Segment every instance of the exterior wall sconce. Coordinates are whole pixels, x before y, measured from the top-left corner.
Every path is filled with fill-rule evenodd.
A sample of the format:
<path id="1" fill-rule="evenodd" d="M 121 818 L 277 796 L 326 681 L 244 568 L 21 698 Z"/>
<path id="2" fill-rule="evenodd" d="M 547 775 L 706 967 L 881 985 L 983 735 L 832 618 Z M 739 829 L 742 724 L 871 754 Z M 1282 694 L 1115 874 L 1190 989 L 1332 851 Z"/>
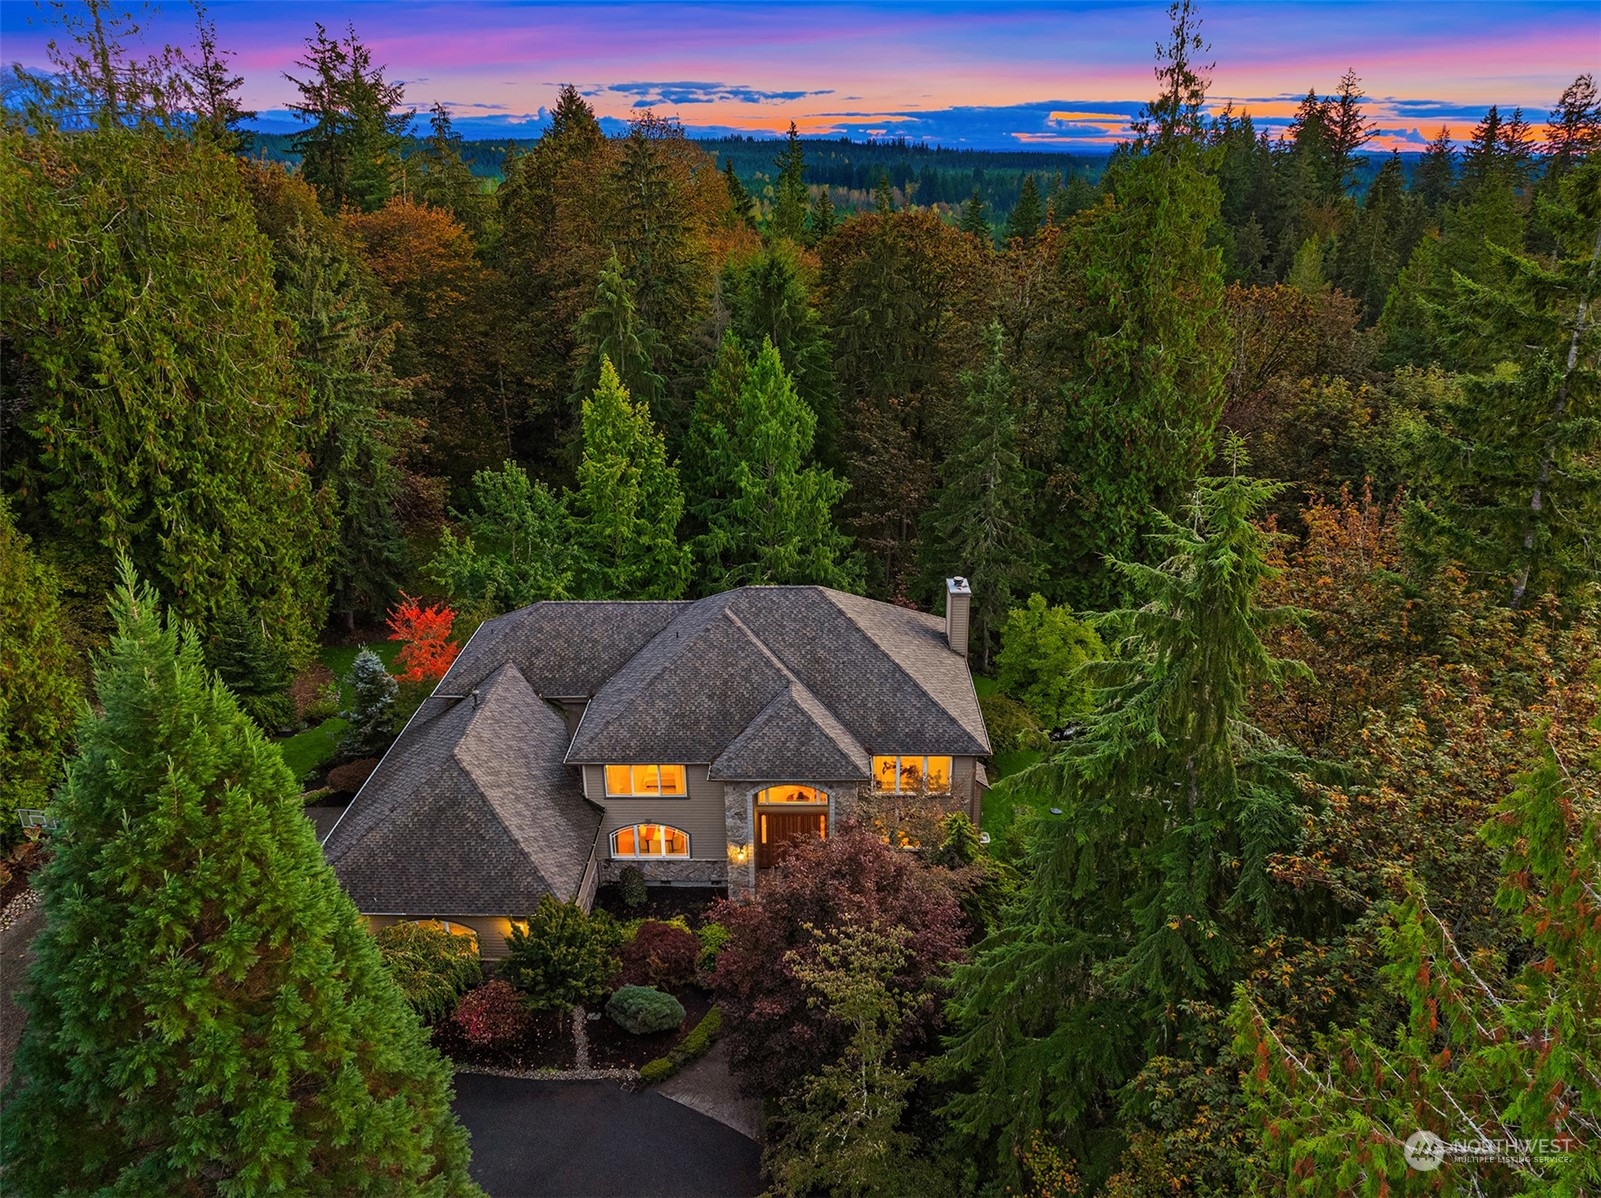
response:
<path id="1" fill-rule="evenodd" d="M 728 857 L 733 864 L 742 866 L 748 862 L 751 850 L 749 844 L 728 845 Z"/>

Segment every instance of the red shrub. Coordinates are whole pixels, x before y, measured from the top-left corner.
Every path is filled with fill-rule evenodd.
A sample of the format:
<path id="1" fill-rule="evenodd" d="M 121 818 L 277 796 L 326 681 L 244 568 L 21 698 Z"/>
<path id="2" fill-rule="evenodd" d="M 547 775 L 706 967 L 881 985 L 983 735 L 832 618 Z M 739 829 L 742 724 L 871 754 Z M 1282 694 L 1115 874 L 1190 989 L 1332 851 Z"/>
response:
<path id="1" fill-rule="evenodd" d="M 698 939 L 692 934 L 670 924 L 657 921 L 646 921 L 640 927 L 634 938 L 622 947 L 619 954 L 622 964 L 620 983 L 630 985 L 651 986 L 670 991 L 680 989 L 695 979 L 700 946 Z"/>
<path id="2" fill-rule="evenodd" d="M 391 632 L 389 639 L 405 642 L 395 658 L 400 682 L 435 682 L 442 679 L 459 653 L 461 647 L 449 639 L 455 614 L 450 607 L 443 605 L 423 607 L 418 600 L 402 592 L 402 602 L 391 611 L 387 621 Z"/>
<path id="3" fill-rule="evenodd" d="M 505 981 L 495 980 L 468 991 L 461 999 L 456 1008 L 454 1018 L 468 1042 L 480 1047 L 495 1047 L 517 1041 L 527 1032 L 531 1017 L 522 995 Z"/>
<path id="4" fill-rule="evenodd" d="M 792 949 L 809 958 L 815 955 L 816 941 L 804 924 L 827 930 L 848 917 L 859 923 L 904 927 L 910 934 L 907 961 L 891 985 L 915 999 L 897 1044 L 904 1049 L 923 1052 L 936 1046 L 942 1018 L 941 979 L 965 954 L 967 928 L 947 872 L 925 864 L 912 854 L 891 847 L 857 823 L 843 822 L 827 839 L 795 846 L 754 901 L 715 903 L 706 916 L 727 927 L 731 936 L 718 956 L 711 982 L 725 1016 L 731 1059 L 749 1089 L 775 1095 L 789 1091 L 799 1079 L 840 1058 L 848 1039 L 848 1030 L 825 1010 L 807 1006 L 808 994 L 784 960 Z"/>

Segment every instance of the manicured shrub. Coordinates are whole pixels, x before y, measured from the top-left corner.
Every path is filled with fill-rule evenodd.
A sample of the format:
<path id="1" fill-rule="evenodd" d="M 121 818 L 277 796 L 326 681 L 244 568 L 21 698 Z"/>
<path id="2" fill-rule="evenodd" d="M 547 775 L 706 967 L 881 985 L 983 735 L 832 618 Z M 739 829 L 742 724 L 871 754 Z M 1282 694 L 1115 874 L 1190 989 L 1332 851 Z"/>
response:
<path id="1" fill-rule="evenodd" d="M 619 876 L 619 889 L 624 906 L 634 909 L 644 906 L 648 898 L 647 886 L 643 873 L 637 866 L 630 865 L 623 868 Z"/>
<path id="2" fill-rule="evenodd" d="M 717 956 L 730 937 L 730 932 L 725 925 L 714 922 L 706 922 L 695 932 L 700 945 L 700 954 L 697 964 L 701 970 L 709 972 L 715 967 Z"/>
<path id="3" fill-rule="evenodd" d="M 513 986 L 501 980 L 494 980 L 467 992 L 457 1006 L 454 1019 L 466 1039 L 475 1046 L 491 1048 L 513 1043 L 526 1034 L 532 1018 L 526 1000 Z"/>
<path id="4" fill-rule="evenodd" d="M 399 685 L 388 672 L 379 656 L 369 648 L 363 647 L 354 660 L 348 680 L 353 692 L 353 705 L 339 715 L 350 724 L 340 746 L 340 753 L 350 756 L 380 753 L 395 739 L 395 701 Z"/>
<path id="5" fill-rule="evenodd" d="M 482 972 L 476 938 L 413 922 L 405 922 L 380 929 L 375 936 L 384 963 L 412 1007 L 426 1023 L 450 1014 L 462 993 L 480 981 Z"/>
<path id="6" fill-rule="evenodd" d="M 694 981 L 700 952 L 700 943 L 694 934 L 667 923 L 656 921 L 645 921 L 632 939 L 623 945 L 620 954 L 622 968 L 619 977 L 626 984 L 676 990 Z"/>
<path id="7" fill-rule="evenodd" d="M 625 985 L 615 992 L 607 1003 L 606 1012 L 616 1023 L 630 1033 L 638 1035 L 650 1034 L 669 1030 L 683 1023 L 685 1011 L 681 1003 L 674 997 L 652 987 L 633 985 Z"/>
<path id="8" fill-rule="evenodd" d="M 849 1041 L 850 1029 L 831 1012 L 808 1005 L 809 995 L 794 969 L 814 960 L 819 942 L 811 929 L 830 929 L 846 924 L 906 929 L 905 954 L 889 985 L 910 998 L 896 1036 L 897 1049 L 922 1052 L 935 1046 L 942 1026 L 942 980 L 950 963 L 964 959 L 968 923 L 961 913 L 952 872 L 925 864 L 918 855 L 895 849 L 856 821 L 842 821 L 827 840 L 798 843 L 752 901 L 716 903 L 708 914 L 729 929 L 729 939 L 718 954 L 711 984 L 727 1021 L 731 1062 L 751 1089 L 776 1096 L 792 1091 L 799 1077 L 815 1073 L 842 1057 Z"/>
<path id="9" fill-rule="evenodd" d="M 623 938 L 617 926 L 603 911 L 588 915 L 574 904 L 560 903 L 547 894 L 523 927 L 514 924 L 507 938 L 509 957 L 502 971 L 504 978 L 526 994 L 533 1010 L 555 1010 L 604 997 L 620 967 L 616 952 Z"/>
<path id="10" fill-rule="evenodd" d="M 367 757 L 331 769 L 327 776 L 327 787 L 332 792 L 346 794 L 355 794 L 375 770 L 381 759 L 374 757 Z"/>
<path id="11" fill-rule="evenodd" d="M 722 1013 L 715 1005 L 702 1018 L 683 1040 L 664 1057 L 653 1060 L 640 1069 L 641 1079 L 648 1084 L 656 1084 L 674 1075 L 684 1066 L 704 1055 L 710 1048 L 722 1026 Z"/>

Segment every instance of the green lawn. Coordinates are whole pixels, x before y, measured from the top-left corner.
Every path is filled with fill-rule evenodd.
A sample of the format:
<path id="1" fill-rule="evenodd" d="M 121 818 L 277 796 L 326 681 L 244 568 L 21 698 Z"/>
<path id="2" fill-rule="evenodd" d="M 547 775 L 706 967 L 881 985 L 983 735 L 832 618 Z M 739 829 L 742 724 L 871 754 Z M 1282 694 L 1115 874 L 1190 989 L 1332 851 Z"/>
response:
<path id="1" fill-rule="evenodd" d="M 989 833 L 993 841 L 1006 840 L 1017 817 L 1018 807 L 1044 806 L 1032 800 L 1030 796 L 1009 794 L 1009 788 L 994 789 L 996 783 L 1043 759 L 1043 754 L 1037 750 L 1020 750 L 995 754 L 989 765 L 989 778 L 992 789 L 984 795 L 982 813 L 982 829 Z"/>
<path id="2" fill-rule="evenodd" d="M 277 742 L 287 764 L 297 779 L 302 781 L 336 755 L 339 743 L 349 724 L 336 716 L 293 736 Z M 360 648 L 356 646 L 341 645 L 321 648 L 318 658 L 341 682 L 341 707 L 348 707 L 354 696 L 345 680 Z M 390 668 L 400 647 L 398 642 L 383 641 L 370 646 Z"/>

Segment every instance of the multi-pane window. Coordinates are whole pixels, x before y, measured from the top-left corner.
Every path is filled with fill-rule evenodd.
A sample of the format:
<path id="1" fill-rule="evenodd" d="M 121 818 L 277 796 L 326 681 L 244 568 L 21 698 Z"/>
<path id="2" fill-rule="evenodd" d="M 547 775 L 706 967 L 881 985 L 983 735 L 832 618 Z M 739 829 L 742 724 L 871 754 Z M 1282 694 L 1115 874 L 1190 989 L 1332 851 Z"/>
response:
<path id="1" fill-rule="evenodd" d="M 685 766 L 673 764 L 647 765 L 606 765 L 605 770 L 606 794 L 612 797 L 681 797 L 687 795 Z"/>
<path id="2" fill-rule="evenodd" d="M 827 805 L 828 796 L 814 787 L 802 785 L 784 785 L 767 788 L 757 793 L 755 801 L 759 804 L 778 804 Z"/>
<path id="3" fill-rule="evenodd" d="M 879 791 L 904 793 L 924 790 L 931 793 L 941 793 L 950 790 L 952 760 L 951 756 L 901 755 L 878 755 L 873 758 L 874 785 Z"/>
<path id="4" fill-rule="evenodd" d="M 656 824 L 639 824 L 619 829 L 611 834 L 611 855 L 615 858 L 658 857 L 686 857 L 690 854 L 688 834 L 674 827 Z"/>

